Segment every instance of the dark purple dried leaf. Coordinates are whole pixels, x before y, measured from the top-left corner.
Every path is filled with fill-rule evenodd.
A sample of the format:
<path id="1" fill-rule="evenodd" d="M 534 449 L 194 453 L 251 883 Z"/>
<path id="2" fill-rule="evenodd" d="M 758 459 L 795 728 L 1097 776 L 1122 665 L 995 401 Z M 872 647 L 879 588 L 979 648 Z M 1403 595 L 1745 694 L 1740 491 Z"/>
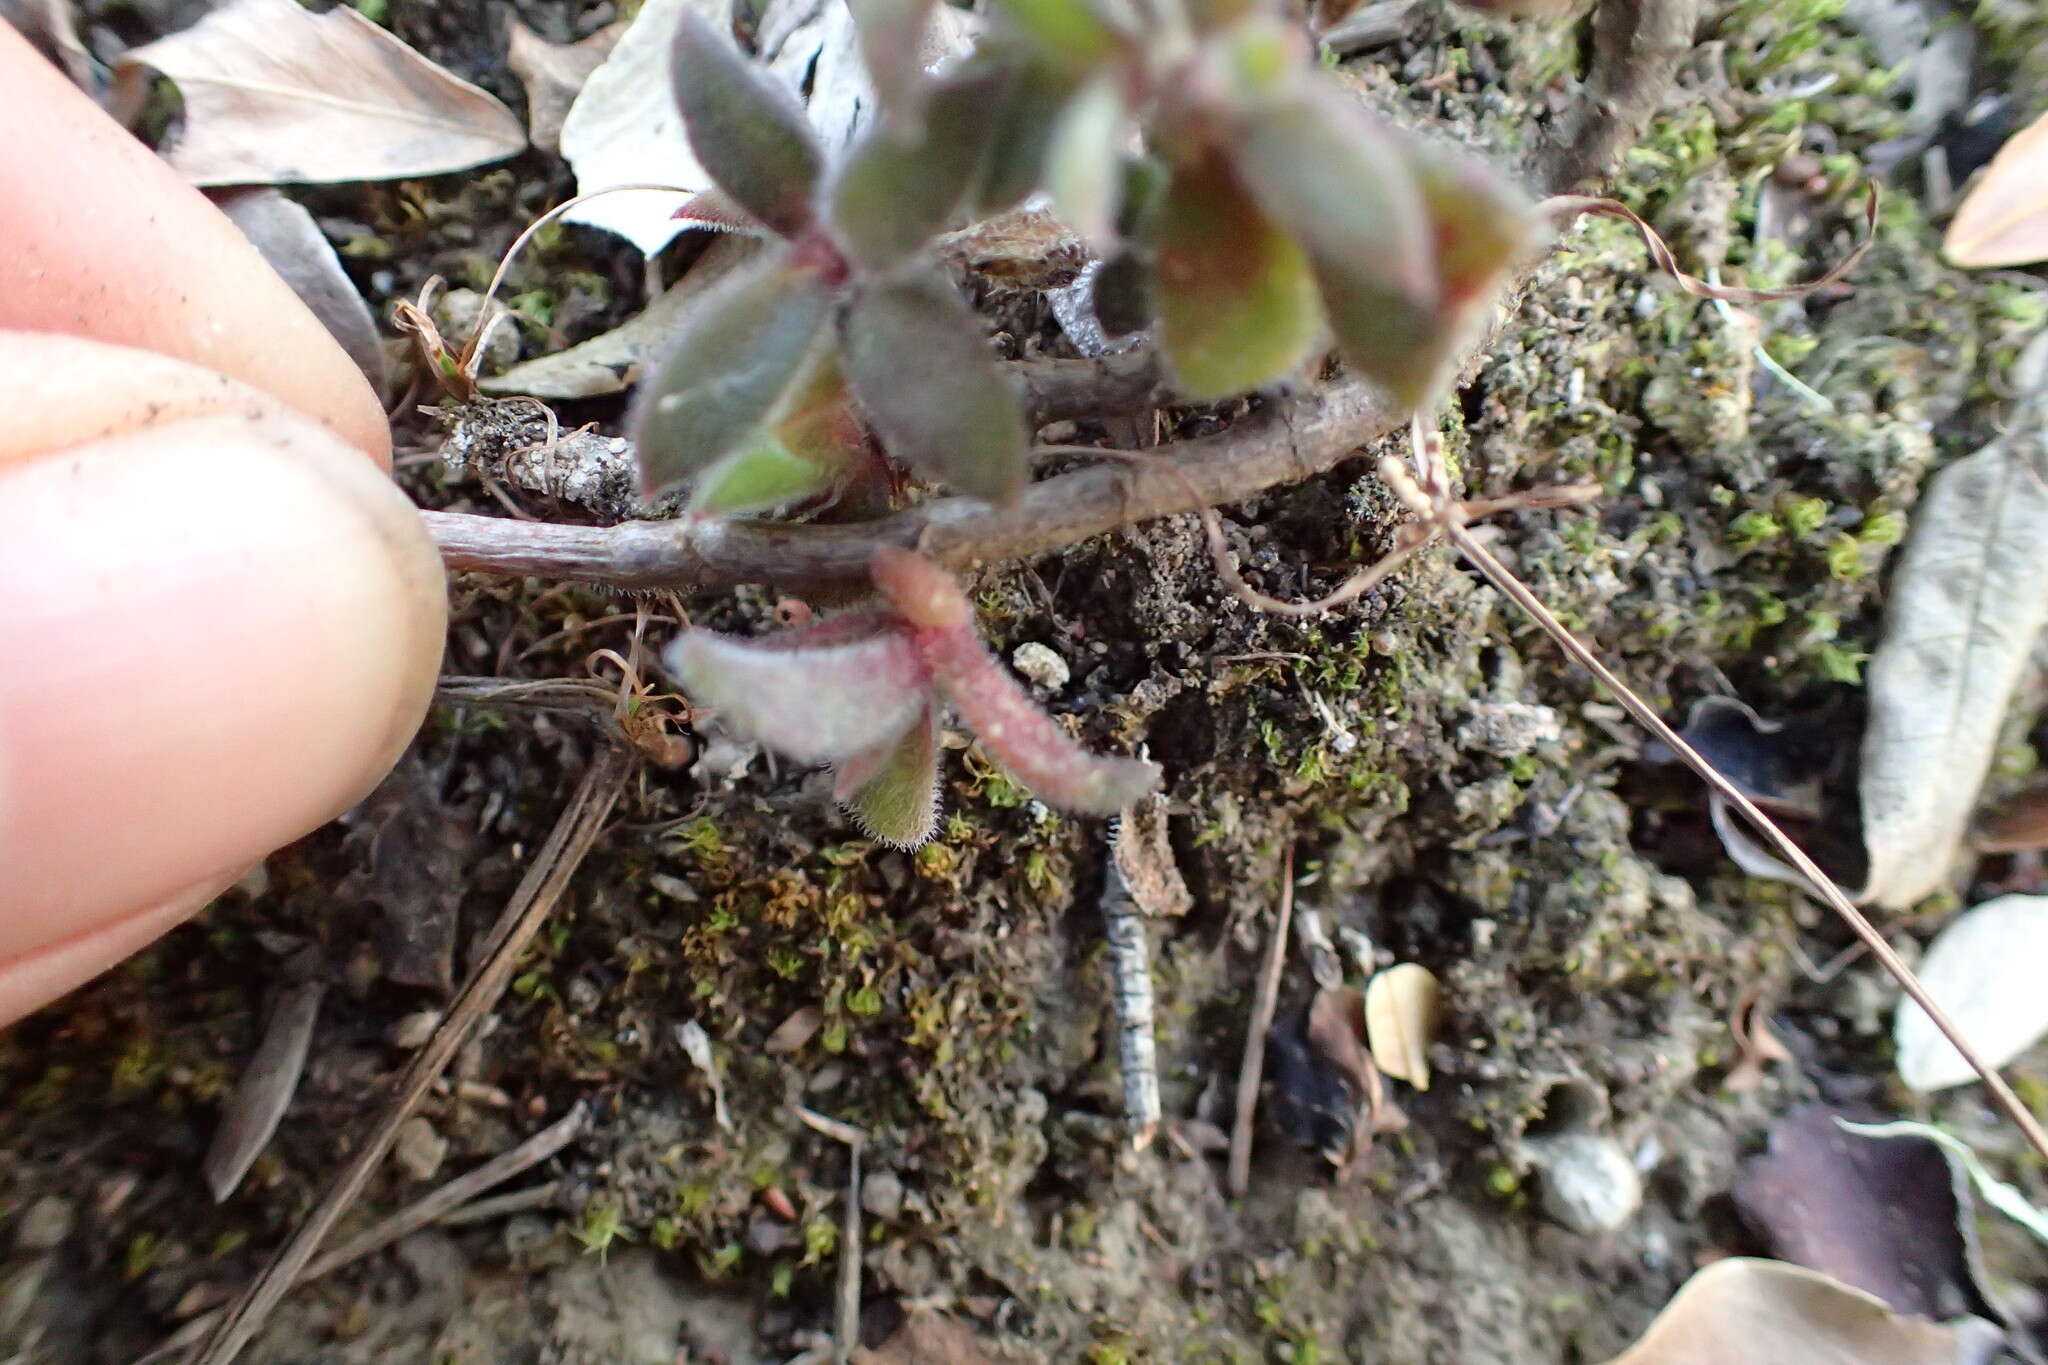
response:
<path id="1" fill-rule="evenodd" d="M 807 117 L 790 90 L 781 81 L 743 56 L 728 35 L 717 31 L 697 13 L 685 8 L 678 15 L 671 65 L 673 85 L 693 153 L 714 182 L 756 220 L 786 237 L 801 233 L 814 219 L 813 205 L 823 160 Z"/>
<path id="2" fill-rule="evenodd" d="M 793 261 L 788 252 L 778 250 L 754 267 L 736 272 L 699 299 L 666 354 L 639 387 L 628 424 L 637 448 L 643 488 L 654 494 L 706 469 L 740 447 L 766 422 L 804 369 L 830 316 L 834 292 L 820 272 Z"/>
<path id="3" fill-rule="evenodd" d="M 886 452 L 924 477 L 994 503 L 1007 503 L 1022 490 L 1028 471 L 1028 436 L 1011 389 L 995 366 L 979 320 L 943 273 L 925 270 L 868 286 L 857 295 L 844 317 L 841 345 L 842 366 L 857 402 Z"/>

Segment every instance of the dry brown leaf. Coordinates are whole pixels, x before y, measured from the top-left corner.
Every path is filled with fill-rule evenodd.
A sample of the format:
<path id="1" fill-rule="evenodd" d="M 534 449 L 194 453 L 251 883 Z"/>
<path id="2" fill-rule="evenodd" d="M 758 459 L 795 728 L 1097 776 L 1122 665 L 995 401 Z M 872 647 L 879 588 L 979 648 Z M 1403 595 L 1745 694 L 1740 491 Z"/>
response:
<path id="1" fill-rule="evenodd" d="M 1943 253 L 1951 263 L 1964 268 L 2014 266 L 2048 260 L 2048 114 L 2044 114 L 2010 138 L 1964 197 L 1944 239 Z"/>
<path id="2" fill-rule="evenodd" d="M 516 117 L 492 96 L 437 66 L 344 4 L 317 16 L 290 0 L 232 0 L 188 29 L 129 52 L 121 60 L 119 80 L 133 86 L 147 65 L 177 84 L 185 105 L 184 126 L 163 151 L 172 166 L 197 185 L 347 182 L 439 174 L 501 159 L 522 151 L 527 141 Z"/>
<path id="3" fill-rule="evenodd" d="M 992 1355 L 980 1337 L 960 1319 L 921 1308 L 909 1314 L 895 1332 L 879 1348 L 854 1350 L 852 1358 L 856 1365 L 995 1365 L 1012 1357 Z"/>
<path id="4" fill-rule="evenodd" d="M 558 153 L 562 123 L 570 107 L 591 74 L 605 61 L 627 27 L 626 21 L 614 22 L 576 43 L 558 44 L 539 36 L 515 16 L 510 21 L 507 67 L 519 78 L 527 96 L 529 135 L 534 146 L 551 153 Z"/>
<path id="5" fill-rule="evenodd" d="M 1970 1365 L 1987 1359 L 2000 1334 L 1981 1319 L 1963 1319 L 1953 1326 L 1895 1314 L 1882 1301 L 1816 1272 L 1782 1262 L 1732 1257 L 1714 1263 L 1693 1276 L 1630 1349 L 1607 1365 Z"/>

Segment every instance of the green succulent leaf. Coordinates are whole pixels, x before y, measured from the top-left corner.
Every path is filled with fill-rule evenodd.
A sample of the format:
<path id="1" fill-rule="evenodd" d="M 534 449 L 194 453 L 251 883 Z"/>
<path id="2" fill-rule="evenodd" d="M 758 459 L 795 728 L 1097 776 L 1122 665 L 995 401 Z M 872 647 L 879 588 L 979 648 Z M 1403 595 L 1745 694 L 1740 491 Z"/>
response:
<path id="1" fill-rule="evenodd" d="M 1106 337 L 1115 338 L 1142 331 L 1151 325 L 1157 311 L 1154 295 L 1152 270 L 1143 257 L 1134 251 L 1126 250 L 1105 262 L 1092 279 L 1092 299 L 1095 315 Z"/>
<path id="2" fill-rule="evenodd" d="M 731 517 L 771 510 L 827 491 L 840 476 L 842 470 L 795 453 L 773 435 L 761 433 L 747 446 L 721 459 L 699 478 L 693 490 L 688 512 L 694 515 Z"/>
<path id="3" fill-rule="evenodd" d="M 1022 488 L 1027 477 L 1028 437 L 1012 393 L 991 359 L 982 326 L 942 270 L 928 268 L 872 284 L 858 293 L 842 319 L 841 360 L 855 399 L 885 451 L 924 477 L 994 503 L 1010 502 Z"/>
<path id="4" fill-rule="evenodd" d="M 1042 52 L 1072 70 L 1086 70 L 1099 66 L 1115 52 L 1122 39 L 1089 0 L 997 0 L 996 8 L 1012 26 Z"/>
<path id="5" fill-rule="evenodd" d="M 842 761 L 835 774 L 835 795 L 868 834 L 897 848 L 913 849 L 927 842 L 935 831 L 938 808 L 938 772 L 939 732 L 936 706 L 930 706 L 892 743 Z"/>
<path id="6" fill-rule="evenodd" d="M 1317 82 L 1258 105 L 1245 116 L 1233 140 L 1234 163 L 1259 202 L 1307 247 L 1329 319 L 1346 360 L 1406 404 L 1423 401 L 1445 351 L 1434 233 L 1424 195 L 1401 141 L 1336 89 Z"/>
<path id="7" fill-rule="evenodd" d="M 1444 305 L 1457 310 L 1491 297 L 1515 260 L 1537 247 L 1546 229 L 1533 201 L 1524 191 L 1488 166 L 1468 156 L 1419 143 L 1410 149 L 1411 162 L 1433 230 Z"/>
<path id="8" fill-rule="evenodd" d="M 917 252 L 931 237 L 950 226 L 959 215 L 980 171 L 995 123 L 994 115 L 1010 74 L 992 65 L 979 65 L 941 80 L 932 91 L 923 126 L 909 133 L 885 124 L 872 128 L 842 163 L 829 194 L 832 223 L 853 257 L 872 270 L 887 270 Z"/>
<path id="9" fill-rule="evenodd" d="M 1322 314 L 1308 257 L 1297 241 L 1267 217 L 1219 155 L 1177 169 L 1164 204 L 1155 270 L 1160 340 L 1182 394 L 1199 402 L 1243 392 L 1289 372 L 1307 357 L 1321 331 Z"/>
<path id="10" fill-rule="evenodd" d="M 693 628 L 666 649 L 663 662 L 694 702 L 710 708 L 737 731 L 801 762 L 842 761 L 890 742 L 931 703 L 929 674 L 904 626 L 888 617 L 861 612 L 757 639 L 742 639 Z"/>
<path id="11" fill-rule="evenodd" d="M 1109 72 L 1090 81 L 1067 104 L 1054 128 L 1046 156 L 1045 183 L 1059 217 L 1097 251 L 1113 246 L 1124 183 L 1122 148 L 1128 133 L 1129 110 L 1115 73 Z"/>
<path id="12" fill-rule="evenodd" d="M 640 386 L 628 424 L 637 447 L 643 489 L 654 495 L 706 469 L 745 444 L 777 408 L 802 371 L 830 317 L 835 292 L 819 270 L 795 260 L 787 249 L 776 249 L 753 266 L 736 272 L 704 295 L 684 321 L 669 350 Z"/>
<path id="13" fill-rule="evenodd" d="M 921 60 L 930 18 L 938 0 L 848 0 L 860 41 L 862 57 L 886 119 L 899 128 L 913 131 L 923 120 L 925 85 Z"/>
<path id="14" fill-rule="evenodd" d="M 784 83 L 743 56 L 728 35 L 717 32 L 702 16 L 687 8 L 680 11 L 671 59 L 672 82 L 693 154 L 718 186 L 754 219 L 781 235 L 794 236 L 810 225 L 822 163 L 819 147 L 804 111 Z"/>
<path id="15" fill-rule="evenodd" d="M 1040 186 L 1048 147 L 1064 104 L 1074 91 L 1073 77 L 1050 63 L 1007 51 L 1000 39 L 988 40 L 991 57 L 1012 67 L 1013 78 L 991 109 L 991 134 L 968 202 L 973 216 L 986 217 L 1015 207 Z"/>

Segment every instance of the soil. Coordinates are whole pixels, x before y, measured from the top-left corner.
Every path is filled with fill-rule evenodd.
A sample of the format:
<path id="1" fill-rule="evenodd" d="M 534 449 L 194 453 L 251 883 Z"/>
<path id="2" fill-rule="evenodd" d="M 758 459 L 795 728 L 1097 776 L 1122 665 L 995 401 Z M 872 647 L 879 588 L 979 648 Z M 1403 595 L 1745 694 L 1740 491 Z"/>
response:
<path id="1" fill-rule="evenodd" d="M 831 1327 L 849 1175 L 847 1150 L 792 1119 L 797 1102 L 865 1131 L 861 1287 L 871 1360 L 1391 1362 L 1400 1365 L 1602 1361 L 1622 1349 L 1703 1259 L 1749 1248 L 1726 1191 L 1776 1115 L 1817 1097 L 1935 1116 L 2041 1203 L 2048 1176 L 1972 1087 L 1917 1101 L 1891 1075 L 1891 988 L 1832 921 L 1786 886 L 1744 877 L 1720 851 L 1697 783 L 1658 762 L 1616 707 L 1468 569 L 1433 551 L 1356 604 L 1310 622 L 1255 613 L 1221 587 L 1193 522 L 1177 518 L 979 574 L 972 587 L 991 644 L 1051 648 L 1072 678 L 1041 698 L 1099 748 L 1145 747 L 1167 768 L 1166 839 L 1192 908 L 1149 922 L 1165 1132 L 1141 1154 L 1126 1144 L 1103 917 L 1107 830 L 1044 810 L 959 736 L 947 755 L 942 836 L 913 855 L 873 845 L 833 808 L 828 785 L 706 725 L 689 768 L 643 768 L 487 1027 L 343 1226 L 353 1232 L 586 1103 L 588 1133 L 513 1188 L 548 1186 L 510 1217 L 419 1233 L 292 1296 L 245 1359 L 264 1362 L 770 1362 L 815 1350 Z M 1732 694 L 1850 754 L 1891 551 L 1927 474 L 1993 432 L 2007 367 L 2048 315 L 2040 275 L 1948 269 L 1917 153 L 1890 169 L 1876 243 L 1847 288 L 1728 314 L 1658 280 L 1625 225 L 1585 220 L 1533 276 L 1460 389 L 1451 452 L 1475 495 L 1593 478 L 1596 504 L 1496 518 L 1492 547 L 1639 692 L 1674 717 L 1703 694 Z M 562 716 L 443 705 L 391 783 L 352 816 L 286 849 L 204 915 L 94 984 L 0 1036 L 0 1360 L 126 1362 L 248 1281 L 365 1133 L 416 1039 L 548 831 L 598 738 Z M 1616 185 L 1699 270 L 1783 283 L 1838 259 L 1860 231 L 1863 176 L 1910 135 L 1911 88 L 1838 4 L 1714 4 L 1704 44 Z M 1405 1123 L 1340 1168 L 1262 1119 L 1248 1197 L 1228 1198 L 1220 1152 L 1286 849 L 1293 849 L 1300 907 L 1378 962 L 1420 962 L 1445 988 L 1428 1090 L 1388 1082 Z M 508 164 L 435 180 L 302 191 L 380 317 L 434 276 L 479 289 L 518 227 L 572 189 L 561 161 L 533 151 Z M 1516 163 L 1582 57 L 1570 31 L 1504 27 L 1426 5 L 1401 41 L 1346 63 L 1364 99 Z M 777 603 L 771 589 L 629 600 L 574 584 L 457 577 L 449 674 L 585 679 L 595 650 L 631 651 L 635 615 L 757 630 Z M 1365 460 L 1226 511 L 1230 541 L 1256 587 L 1312 596 L 1388 546 L 1392 507 Z M 239 1191 L 214 1204 L 199 1164 L 280 979 L 308 963 L 329 985 L 297 1097 Z M 510 277 L 528 357 L 604 331 L 642 308 L 647 280 L 632 248 L 591 229 L 549 231 Z M 560 41 L 617 17 L 581 0 L 390 0 L 382 18 L 409 43 L 523 108 L 502 56 L 507 10 Z M 1643 1178 L 1642 1208 L 1608 1233 L 1560 1226 L 1530 1136 L 1568 1125 L 1614 1143 Z M 2047 99 L 2048 25 L 2017 5 L 1978 5 L 1974 89 L 2012 89 L 2012 121 Z M 1737 1093 L 1731 1015 L 1754 996 L 1795 1058 Z M 1061 345 L 1041 299 L 983 280 L 980 293 L 1023 350 Z M 422 457 L 403 472 L 423 505 L 497 511 L 488 492 Z M 91 3 L 92 40 L 146 38 L 176 5 Z M 2015 720 L 1993 789 L 2009 792 L 2032 767 L 2031 711 Z M 677 1038 L 692 1021 L 710 1037 L 729 1123 Z M 1951 895 L 1883 924 L 1908 949 L 1956 907 Z M 1305 959 L 1290 953 L 1280 996 L 1284 1029 L 1316 989 Z M 1992 1279 L 2044 1285 L 2013 1240 L 1992 1237 Z M 2010 1072 L 2038 1112 L 2048 1108 L 2048 1054 Z M 562 405 L 562 424 L 618 423 L 615 400 Z M 803 1010 L 818 1027 L 792 1051 L 764 1044 Z M 399 435 L 425 456 L 440 429 L 408 415 Z M 1217 423 L 1229 412 L 1169 412 L 1161 428 Z M 574 519 L 579 510 L 520 494 L 534 515 Z M 1978 154 L 1944 129 L 1956 178 Z M 1981 885 L 2027 875 L 1993 859 Z"/>

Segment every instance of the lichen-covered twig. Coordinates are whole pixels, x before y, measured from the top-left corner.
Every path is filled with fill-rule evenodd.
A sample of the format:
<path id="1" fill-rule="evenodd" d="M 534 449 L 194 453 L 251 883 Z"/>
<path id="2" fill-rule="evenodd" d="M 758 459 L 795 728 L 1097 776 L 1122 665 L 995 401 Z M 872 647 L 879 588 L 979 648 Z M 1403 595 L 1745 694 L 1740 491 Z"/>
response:
<path id="1" fill-rule="evenodd" d="M 188 1365 L 228 1365 L 254 1337 L 282 1297 L 297 1283 L 324 1241 L 388 1153 L 401 1125 L 504 992 L 521 952 L 544 921 L 597 838 L 623 786 L 632 761 L 627 752 L 609 744 L 598 750 L 573 796 L 496 923 L 482 951 L 483 963 L 458 995 L 440 1027 L 403 1074 L 397 1097 L 296 1231 L 227 1310 L 194 1355 Z"/>
<path id="2" fill-rule="evenodd" d="M 1155 1017 L 1148 935 L 1143 913 L 1130 892 L 1114 855 L 1106 859 L 1105 886 L 1101 904 L 1112 965 L 1113 997 L 1125 1118 L 1133 1151 L 1144 1151 L 1155 1139 L 1162 1117 L 1156 1060 Z M 1112 834 L 1112 842 L 1122 837 L 1122 820 Z"/>
<path id="3" fill-rule="evenodd" d="M 1578 102 L 1557 121 L 1540 154 L 1538 181 L 1548 193 L 1561 193 L 1606 176 L 1620 156 L 1641 138 L 1670 88 L 1679 66 L 1692 48 L 1701 9 L 1700 0 L 1601 0 L 1593 22 L 1593 64 Z"/>

